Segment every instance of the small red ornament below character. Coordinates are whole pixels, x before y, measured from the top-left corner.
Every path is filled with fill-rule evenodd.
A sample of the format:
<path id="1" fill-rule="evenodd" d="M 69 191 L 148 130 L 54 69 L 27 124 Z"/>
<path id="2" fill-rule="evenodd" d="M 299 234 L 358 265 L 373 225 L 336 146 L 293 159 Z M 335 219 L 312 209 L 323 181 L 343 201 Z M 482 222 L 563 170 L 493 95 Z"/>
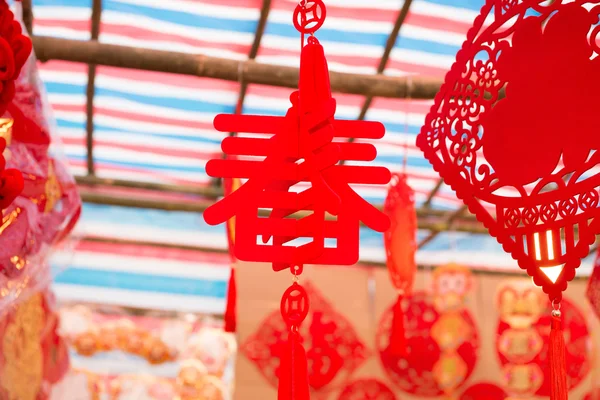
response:
<path id="1" fill-rule="evenodd" d="M 600 90 L 600 47 L 598 43 L 600 5 L 595 1 L 487 0 L 446 78 L 417 139 L 417 144 L 436 170 L 503 247 L 548 295 L 554 306 L 550 340 L 553 400 L 567 399 L 560 306 L 562 294 L 600 231 L 599 185 L 600 139 L 596 133 L 600 127 L 596 109 L 596 98 Z"/>
<path id="2" fill-rule="evenodd" d="M 204 220 L 211 225 L 221 224 L 235 216 L 235 232 L 234 255 L 242 261 L 271 262 L 275 271 L 290 268 L 296 279 L 305 264 L 353 265 L 359 260 L 359 230 L 360 222 L 381 233 L 390 227 L 389 218 L 359 196 L 349 185 L 354 184 L 387 184 L 390 179 L 389 169 L 382 167 L 346 165 L 339 161 L 373 161 L 377 152 L 373 144 L 357 142 L 345 143 L 333 142 L 333 138 L 379 139 L 384 136 L 385 127 L 379 122 L 335 120 L 336 101 L 331 95 L 328 69 L 323 48 L 313 34 L 324 23 L 326 10 L 322 0 L 301 1 L 294 11 L 294 24 L 302 36 L 299 89 L 290 96 L 292 106 L 284 117 L 275 117 L 240 115 L 218 115 L 213 123 L 218 131 L 271 135 L 264 138 L 229 136 L 222 141 L 222 150 L 229 158 L 210 160 L 206 166 L 206 173 L 211 177 L 248 179 L 239 188 L 204 211 Z M 287 374 L 280 374 L 280 399 L 291 400 L 309 399 L 304 378 L 297 374 L 301 368 L 306 375 L 306 356 L 300 342 L 297 324 L 290 326 L 289 352 L 281 359 Z M 261 209 L 271 211 L 268 217 L 260 217 Z M 309 214 L 303 217 L 293 218 L 298 212 Z M 293 288 L 300 290 L 301 286 L 295 281 Z M 304 46 L 304 34 L 310 35 Z M 307 185 L 308 189 L 294 190 Z"/>

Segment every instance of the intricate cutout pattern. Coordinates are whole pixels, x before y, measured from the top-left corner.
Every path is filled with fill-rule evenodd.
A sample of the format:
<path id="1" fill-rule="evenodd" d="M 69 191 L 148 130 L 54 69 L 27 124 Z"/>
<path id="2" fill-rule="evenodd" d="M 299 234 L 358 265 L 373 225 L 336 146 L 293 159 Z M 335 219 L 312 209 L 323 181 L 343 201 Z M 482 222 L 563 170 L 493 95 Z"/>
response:
<path id="1" fill-rule="evenodd" d="M 597 132 L 600 127 L 595 110 L 595 98 L 600 89 L 600 58 L 596 57 L 600 52 L 596 37 L 600 30 L 598 23 L 599 1 L 487 0 L 469 33 L 441 89 L 417 139 L 417 144 L 434 167 L 489 231 L 519 263 L 552 300 L 560 301 L 562 293 L 600 230 L 598 204 L 600 180 L 595 168 L 600 164 L 600 142 Z M 563 265 L 561 275 L 554 281 L 539 268 Z M 483 23 L 487 17 L 494 17 L 490 24 Z M 501 98 L 503 88 L 507 96 Z"/>

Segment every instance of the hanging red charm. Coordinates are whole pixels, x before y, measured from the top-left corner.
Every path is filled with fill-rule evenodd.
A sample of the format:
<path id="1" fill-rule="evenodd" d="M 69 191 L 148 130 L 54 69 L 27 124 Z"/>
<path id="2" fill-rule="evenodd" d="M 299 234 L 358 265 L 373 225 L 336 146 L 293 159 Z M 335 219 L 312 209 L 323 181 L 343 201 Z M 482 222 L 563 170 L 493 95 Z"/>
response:
<path id="1" fill-rule="evenodd" d="M 384 212 L 390 217 L 391 227 L 384 233 L 384 242 L 386 251 L 387 265 L 391 280 L 398 293 L 398 298 L 395 306 L 392 327 L 390 333 L 389 351 L 393 354 L 399 356 L 405 355 L 406 345 L 404 330 L 404 324 L 403 301 L 405 296 L 410 295 L 416 271 L 415 254 L 417 248 L 416 243 L 417 218 L 414 200 L 414 192 L 408 185 L 406 175 L 394 174 L 392 178 L 392 183 L 384 204 Z"/>
<path id="2" fill-rule="evenodd" d="M 213 123 L 218 131 L 260 134 L 265 138 L 231 136 L 224 139 L 221 147 L 227 158 L 210 160 L 206 166 L 206 173 L 213 177 L 247 179 L 240 187 L 204 211 L 205 222 L 214 225 L 223 223 L 235 217 L 234 255 L 242 261 L 271 262 L 275 271 L 289 268 L 294 275 L 294 291 L 304 291 L 297 281 L 304 264 L 322 264 L 353 265 L 359 260 L 359 230 L 360 222 L 381 233 L 389 228 L 389 218 L 362 198 L 351 188 L 350 184 L 387 184 L 390 179 L 389 169 L 382 167 L 347 165 L 339 161 L 373 161 L 377 153 L 374 144 L 358 142 L 334 142 L 334 138 L 381 139 L 386 131 L 380 122 L 335 120 L 336 101 L 331 94 L 328 69 L 323 48 L 313 35 L 324 23 L 326 10 L 322 0 L 300 1 L 294 12 L 294 25 L 300 31 L 302 39 L 299 85 L 299 89 L 290 96 L 292 106 L 284 117 L 237 115 L 218 115 Z M 280 400 L 309 399 L 307 357 L 302 346 L 298 324 L 291 324 L 286 353 L 281 357 L 279 395 Z M 263 210 L 267 210 L 269 217 L 261 217 Z M 335 238 L 335 246 L 325 244 Z M 305 46 L 304 35 L 310 35 Z M 282 302 L 282 312 L 286 318 Z"/>
<path id="3" fill-rule="evenodd" d="M 227 288 L 226 308 L 224 316 L 224 331 L 230 333 L 235 333 L 237 329 L 237 297 L 236 274 L 236 259 L 234 254 L 235 234 L 235 216 L 227 221 L 226 228 L 231 265 L 229 282 Z M 224 195 L 227 196 L 239 188 L 240 184 L 240 180 L 237 178 L 224 179 Z"/>
<path id="4" fill-rule="evenodd" d="M 0 46 L 2 54 L 0 62 L 0 117 L 4 115 L 15 94 L 15 81 L 18 77 L 22 68 L 30 55 L 32 48 L 31 40 L 26 36 L 22 34 L 21 25 L 15 19 L 6 1 L 0 0 Z M 22 175 L 17 169 L 5 169 L 6 163 L 3 153 L 7 144 L 5 139 L 0 137 L 0 209 L 6 209 L 22 191 L 24 184 Z"/>
<path id="5" fill-rule="evenodd" d="M 600 141 L 596 133 L 600 125 L 596 110 L 596 95 L 600 91 L 598 35 L 600 28 L 597 24 L 600 8 L 596 1 L 487 0 L 446 78 L 417 140 L 417 144 L 435 169 L 504 248 L 547 294 L 558 311 L 563 292 L 600 231 L 599 187 Z M 562 361 L 559 321 L 553 322 L 552 379 L 556 382 L 551 396 L 555 400 L 567 399 L 561 385 L 564 367 L 557 364 Z"/>

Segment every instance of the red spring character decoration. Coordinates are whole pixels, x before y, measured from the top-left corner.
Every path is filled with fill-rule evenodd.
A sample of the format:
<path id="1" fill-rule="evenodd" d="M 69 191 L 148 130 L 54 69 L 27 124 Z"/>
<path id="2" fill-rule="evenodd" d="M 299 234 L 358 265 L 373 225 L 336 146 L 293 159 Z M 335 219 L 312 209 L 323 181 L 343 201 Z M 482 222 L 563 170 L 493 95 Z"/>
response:
<path id="1" fill-rule="evenodd" d="M 361 221 L 374 230 L 384 232 L 389 226 L 389 218 L 355 193 L 349 184 L 387 184 L 391 178 L 387 168 L 345 165 L 341 160 L 372 161 L 376 156 L 376 149 L 371 143 L 334 143 L 333 138 L 380 139 L 386 131 L 381 123 L 373 122 L 335 120 L 336 101 L 331 95 L 328 69 L 323 48 L 313 35 L 325 20 L 326 11 L 322 0 L 300 2 L 294 12 L 294 24 L 302 35 L 299 89 L 290 96 L 292 106 L 284 117 L 274 117 L 239 115 L 218 115 L 213 123 L 218 131 L 273 135 L 265 138 L 228 137 L 223 140 L 222 149 L 227 156 L 247 156 L 243 159 L 213 159 L 206 164 L 207 174 L 213 177 L 248 179 L 238 189 L 204 211 L 205 222 L 214 225 L 223 223 L 235 216 L 235 256 L 242 261 L 271 262 L 275 271 L 290 269 L 296 280 L 282 298 L 282 313 L 290 331 L 287 353 L 282 357 L 279 372 L 279 399 L 309 399 L 306 358 L 298 330 L 308 308 L 308 298 L 297 278 L 306 263 L 348 265 L 357 263 L 359 255 L 359 226 Z M 271 210 L 267 218 L 259 216 L 260 209 Z M 294 218 L 298 213 L 308 213 L 303 217 Z M 327 242 L 333 239 L 337 240 L 333 247 Z M 335 220 L 327 219 L 327 214 L 335 216 Z M 310 35 L 305 46 L 304 34 Z"/>
<path id="2" fill-rule="evenodd" d="M 398 293 L 398 298 L 394 308 L 394 313 L 388 350 L 393 354 L 399 356 L 405 355 L 406 347 L 404 332 L 404 315 L 402 305 L 405 296 L 410 295 L 416 271 L 415 254 L 417 248 L 416 243 L 417 217 L 414 202 L 414 192 L 407 183 L 406 175 L 394 174 L 392 178 L 392 183 L 385 201 L 384 212 L 390 217 L 391 227 L 384 233 L 384 242 L 386 250 L 387 266 L 391 280 Z"/>
<path id="3" fill-rule="evenodd" d="M 0 117 L 5 113 L 15 94 L 15 82 L 32 49 L 32 44 L 29 38 L 22 34 L 21 25 L 15 19 L 6 2 L 2 0 L 0 4 Z M 7 144 L 5 139 L 0 136 L 0 209 L 6 209 L 23 189 L 23 177 L 17 169 L 5 169 L 6 161 L 2 154 Z M 6 122 L 0 122 L 0 129 L 7 129 Z"/>
<path id="4" fill-rule="evenodd" d="M 599 186 L 600 138 L 597 134 L 600 124 L 596 110 L 596 96 L 600 89 L 600 49 L 598 42 L 600 6 L 597 1 L 487 0 L 475 22 L 430 111 L 417 141 L 426 158 L 503 247 L 548 295 L 553 305 L 550 356 L 552 399 L 567 399 L 560 303 L 563 292 L 600 231 Z"/>

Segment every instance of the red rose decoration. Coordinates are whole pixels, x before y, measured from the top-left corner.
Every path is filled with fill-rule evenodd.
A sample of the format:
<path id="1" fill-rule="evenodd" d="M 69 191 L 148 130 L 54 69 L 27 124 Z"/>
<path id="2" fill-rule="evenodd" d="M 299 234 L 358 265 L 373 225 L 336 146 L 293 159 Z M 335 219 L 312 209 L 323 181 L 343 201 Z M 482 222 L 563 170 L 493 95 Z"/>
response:
<path id="1" fill-rule="evenodd" d="M 26 36 L 22 34 L 22 29 L 20 23 L 15 20 L 13 14 L 5 1 L 1 1 L 0 4 L 0 115 L 5 113 L 7 105 L 11 102 L 15 92 L 15 81 L 19 75 L 22 68 L 29 56 L 32 50 L 32 44 L 30 39 Z"/>
<path id="2" fill-rule="evenodd" d="M 4 209 L 8 207 L 13 201 L 21 192 L 23 190 L 24 184 L 23 178 L 21 172 L 15 169 L 8 169 L 0 172 L 0 209 Z M 4 161 L 3 157 L 0 158 Z"/>

